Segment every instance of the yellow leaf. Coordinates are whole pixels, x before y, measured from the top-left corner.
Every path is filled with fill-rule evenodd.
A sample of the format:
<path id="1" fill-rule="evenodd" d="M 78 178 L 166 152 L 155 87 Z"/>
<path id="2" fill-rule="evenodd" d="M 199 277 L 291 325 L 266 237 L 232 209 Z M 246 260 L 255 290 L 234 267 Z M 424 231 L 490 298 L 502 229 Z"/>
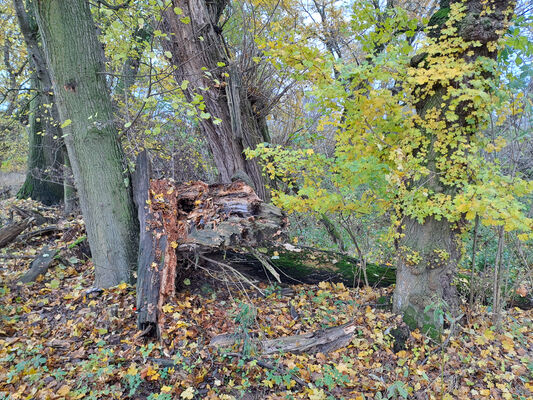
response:
<path id="1" fill-rule="evenodd" d="M 178 244 L 174 241 L 173 240 L 170 244 L 173 249 L 176 249 L 178 246 Z"/>
<path id="2" fill-rule="evenodd" d="M 486 339 L 491 340 L 495 339 L 495 337 L 494 332 L 489 329 L 486 329 L 483 335 Z"/>
<path id="3" fill-rule="evenodd" d="M 195 391 L 193 387 L 188 387 L 186 390 L 181 393 L 180 397 L 184 399 L 193 399 Z"/>
<path id="4" fill-rule="evenodd" d="M 490 396 L 490 390 L 488 389 L 484 389 L 480 390 L 480 393 L 481 395 L 486 397 Z"/>
<path id="5" fill-rule="evenodd" d="M 162 387 L 161 388 L 161 392 L 166 393 L 170 393 L 172 390 L 172 386 L 164 386 Z"/>
<path id="6" fill-rule="evenodd" d="M 123 290 L 126 289 L 127 285 L 125 282 L 120 283 L 118 286 L 117 286 L 119 290 Z"/>
<path id="7" fill-rule="evenodd" d="M 173 312 L 174 308 L 175 307 L 169 304 L 165 304 L 162 308 L 163 312 L 165 313 L 169 313 Z"/>
<path id="8" fill-rule="evenodd" d="M 133 362 L 128 369 L 127 372 L 128 375 L 133 375 L 131 376 L 137 375 L 138 371 L 138 370 L 135 364 Z"/>
<path id="9" fill-rule="evenodd" d="M 58 395 L 63 397 L 70 393 L 71 387 L 67 385 L 64 385 L 60 387 L 60 388 L 57 392 Z"/>
<path id="10" fill-rule="evenodd" d="M 326 290 L 330 288 L 330 284 L 328 282 L 322 281 L 318 284 L 318 285 L 320 289 Z"/>

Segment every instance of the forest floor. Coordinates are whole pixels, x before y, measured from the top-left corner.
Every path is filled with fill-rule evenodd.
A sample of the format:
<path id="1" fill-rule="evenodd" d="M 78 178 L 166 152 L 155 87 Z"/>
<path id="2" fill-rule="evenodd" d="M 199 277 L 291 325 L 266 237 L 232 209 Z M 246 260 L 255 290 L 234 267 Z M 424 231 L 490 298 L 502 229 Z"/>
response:
<path id="1" fill-rule="evenodd" d="M 161 341 L 143 338 L 136 325 L 135 287 L 124 284 L 105 290 L 93 289 L 94 267 L 77 244 L 84 232 L 82 219 L 75 218 L 54 222 L 62 229 L 51 234 L 13 243 L 0 252 L 0 399 L 315 399 L 533 399 L 533 329 L 531 312 L 514 308 L 506 311 L 501 331 L 495 330 L 486 306 L 479 306 L 469 317 L 469 322 L 457 327 L 452 338 L 446 330 L 441 346 L 416 331 L 409 333 L 403 350 L 394 351 L 391 330 L 401 324 L 400 319 L 378 303 L 378 298 L 391 294 L 392 288 L 348 288 L 341 284 L 297 285 L 288 290 L 280 290 L 267 282 L 260 284 L 267 297 L 261 296 L 255 291 L 218 284 L 193 272 L 183 283 L 183 288 L 169 304 L 164 305 L 164 327 Z M 224 351 L 210 347 L 209 342 L 216 334 L 239 332 L 250 338 L 258 337 L 273 338 L 310 332 L 355 320 L 356 333 L 348 346 L 328 354 L 279 354 L 267 357 L 256 353 L 251 340 Z M 32 284 L 15 284 L 44 245 L 63 249 L 46 274 Z M 0 222 L 5 224 L 12 199 L 0 202 Z M 16 201 L 21 208 L 31 209 L 39 206 L 31 201 Z M 56 210 L 40 208 L 45 216 L 58 219 Z"/>

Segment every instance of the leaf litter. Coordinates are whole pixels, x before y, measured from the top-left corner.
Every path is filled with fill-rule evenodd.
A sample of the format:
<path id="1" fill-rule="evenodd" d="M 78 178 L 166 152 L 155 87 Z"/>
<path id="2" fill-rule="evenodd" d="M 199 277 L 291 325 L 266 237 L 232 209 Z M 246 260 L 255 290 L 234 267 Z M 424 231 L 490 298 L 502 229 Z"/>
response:
<path id="1" fill-rule="evenodd" d="M 381 305 L 379 299 L 392 294 L 392 288 L 348 288 L 341 284 L 323 282 L 318 285 L 294 285 L 287 289 L 261 282 L 260 287 L 266 295 L 222 285 L 197 272 L 187 278 L 180 291 L 163 306 L 164 324 L 160 341 L 144 338 L 136 326 L 135 287 L 124 283 L 109 289 L 94 288 L 94 266 L 78 247 L 83 242 L 84 226 L 81 218 L 64 219 L 58 209 L 43 208 L 35 201 L 10 199 L 1 202 L 0 223 L 10 219 L 9 208 L 13 204 L 25 209 L 37 209 L 62 229 L 10 244 L 0 252 L 0 399 L 380 399 L 531 399 L 533 395 L 533 330 L 530 312 L 515 308 L 507 310 L 502 331 L 496 332 L 486 307 L 478 306 L 472 314 L 469 323 L 457 328 L 456 334 L 442 345 L 433 342 L 417 330 L 408 335 L 404 348 L 395 352 L 392 330 L 402 325 L 401 319 Z M 301 334 L 351 322 L 355 322 L 356 332 L 349 345 L 331 353 L 261 355 L 253 340 Z M 61 250 L 48 272 L 30 284 L 16 284 L 17 279 L 26 272 L 32 259 L 46 246 Z M 231 349 L 217 349 L 208 345 L 213 337 L 228 332 L 239 333 L 241 338 Z"/>

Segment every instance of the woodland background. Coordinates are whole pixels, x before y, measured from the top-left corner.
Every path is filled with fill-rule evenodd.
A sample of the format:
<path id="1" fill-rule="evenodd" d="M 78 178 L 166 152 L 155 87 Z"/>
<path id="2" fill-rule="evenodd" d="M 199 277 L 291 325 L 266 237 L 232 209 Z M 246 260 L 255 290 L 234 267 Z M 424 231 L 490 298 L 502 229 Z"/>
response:
<path id="1" fill-rule="evenodd" d="M 532 7 L 526 1 L 339 1 L 127 0 L 123 3 L 98 0 L 0 0 L 2 67 L 0 71 L 0 248 L 0 398 L 333 398 L 530 398 L 533 393 L 531 351 L 533 340 L 531 319 L 533 250 Z M 286 339 L 312 333 L 315 341 L 307 347 L 291 348 Z M 268 345 L 280 348 L 268 355 Z"/>

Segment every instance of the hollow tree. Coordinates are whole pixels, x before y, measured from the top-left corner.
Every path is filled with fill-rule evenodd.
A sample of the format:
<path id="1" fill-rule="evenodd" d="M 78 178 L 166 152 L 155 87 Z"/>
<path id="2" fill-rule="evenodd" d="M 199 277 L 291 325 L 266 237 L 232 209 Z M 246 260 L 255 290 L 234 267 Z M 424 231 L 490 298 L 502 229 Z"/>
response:
<path id="1" fill-rule="evenodd" d="M 182 87 L 189 102 L 199 108 L 199 125 L 208 142 L 222 182 L 228 182 L 236 178 L 242 178 L 252 183 L 258 195 L 265 200 L 268 196 L 261 170 L 255 160 L 247 160 L 243 153 L 244 148 L 255 148 L 258 143 L 270 141 L 263 105 L 264 99 L 259 90 L 254 92 L 242 82 L 242 72 L 225 47 L 219 20 L 224 10 L 228 4 L 228 0 L 217 0 L 212 2 L 204 0 L 173 0 L 164 13 L 164 27 L 168 40 L 163 40 L 163 45 L 172 55 L 172 62 L 175 67 L 175 79 Z"/>
<path id="2" fill-rule="evenodd" d="M 424 52 L 412 58 L 410 72 L 415 82 L 413 92 L 416 115 L 414 121 L 416 136 L 410 138 L 410 148 L 405 157 L 420 160 L 418 167 L 422 174 L 404 183 L 404 194 L 411 204 L 402 204 L 401 236 L 399 242 L 399 257 L 393 306 L 410 325 L 422 327 L 427 331 L 437 333 L 442 325 L 435 318 L 435 311 L 443 305 L 453 311 L 457 309 L 458 301 L 452 281 L 461 256 L 460 233 L 464 221 L 461 213 L 453 212 L 454 202 L 468 184 L 475 181 L 480 163 L 475 159 L 476 144 L 487 117 L 493 62 L 497 55 L 497 43 L 504 31 L 513 12 L 514 4 L 511 0 L 480 0 L 452 1 L 442 0 L 440 9 L 430 21 L 430 43 Z M 413 202 L 415 197 L 409 194 L 422 193 L 429 201 L 423 200 L 425 209 L 417 209 Z M 431 201 L 433 209 L 428 208 Z"/>
<path id="3" fill-rule="evenodd" d="M 130 281 L 136 264 L 138 228 L 136 223 L 129 179 L 123 153 L 114 124 L 111 99 L 105 78 L 101 47 L 97 37 L 88 2 L 81 0 L 62 1 L 58 0 L 40 0 L 35 2 L 37 20 L 43 43 L 47 62 L 50 69 L 55 97 L 63 127 L 65 139 L 83 214 L 96 272 L 96 285 L 102 287 L 112 286 L 122 281 Z"/>

